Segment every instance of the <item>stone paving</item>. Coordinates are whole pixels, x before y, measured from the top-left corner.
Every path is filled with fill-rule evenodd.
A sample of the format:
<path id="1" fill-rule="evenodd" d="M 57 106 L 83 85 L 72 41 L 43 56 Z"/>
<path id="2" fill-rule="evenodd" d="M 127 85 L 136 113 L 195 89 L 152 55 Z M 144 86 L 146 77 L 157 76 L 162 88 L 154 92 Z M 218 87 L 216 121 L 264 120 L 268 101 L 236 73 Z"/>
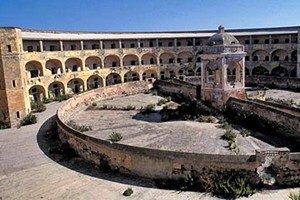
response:
<path id="1" fill-rule="evenodd" d="M 180 192 L 172 190 L 164 190 L 155 188 L 140 181 L 123 177 L 113 176 L 115 175 L 100 172 L 97 176 L 88 173 L 90 171 L 83 166 L 78 166 L 64 165 L 56 162 L 46 155 L 47 151 L 47 146 L 43 138 L 49 127 L 51 121 L 47 119 L 54 115 L 57 109 L 60 104 L 55 102 L 47 105 L 47 110 L 41 114 L 38 114 L 38 124 L 27 126 L 15 129 L 0 130 L 0 200 L 14 199 L 18 200 L 53 199 L 57 200 L 64 199 L 71 200 L 82 199 L 86 200 L 93 199 L 109 200 L 120 199 L 133 199 L 138 200 L 143 199 L 147 200 L 160 199 L 172 200 L 187 199 L 218 199 L 209 195 L 193 192 Z M 262 200 L 275 200 L 288 199 L 288 196 L 291 191 L 295 192 L 300 191 L 300 188 L 279 190 L 265 191 L 256 194 L 249 198 L 243 198 L 241 199 Z M 135 193 L 130 197 L 123 197 L 122 192 L 128 187 L 132 187 Z"/>

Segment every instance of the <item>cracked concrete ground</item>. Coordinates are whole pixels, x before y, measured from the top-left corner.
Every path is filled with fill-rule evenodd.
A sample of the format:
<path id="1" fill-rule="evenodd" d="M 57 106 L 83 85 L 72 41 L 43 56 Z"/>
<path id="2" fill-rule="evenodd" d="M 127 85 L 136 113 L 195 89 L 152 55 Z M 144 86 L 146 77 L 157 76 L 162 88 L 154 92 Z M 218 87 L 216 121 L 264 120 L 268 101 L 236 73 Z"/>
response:
<path id="1" fill-rule="evenodd" d="M 50 121 L 47 119 L 54 115 L 60 103 L 55 102 L 47 105 L 47 110 L 38 115 L 38 123 L 33 125 L 26 126 L 19 129 L 14 128 L 12 129 L 0 130 L 0 199 L 5 200 L 15 199 L 30 200 L 40 199 L 71 200 L 81 199 L 88 200 L 99 199 L 103 200 L 126 199 L 147 200 L 164 199 L 168 200 L 193 199 L 217 199 L 206 194 L 191 192 L 180 192 L 172 190 L 166 190 L 158 189 L 144 185 L 137 180 L 132 180 L 100 172 L 98 176 L 89 175 L 89 170 L 83 166 L 77 166 L 76 170 L 64 165 L 59 164 L 46 155 L 44 151 L 47 151 L 47 145 L 40 135 L 44 135 L 49 127 Z M 241 199 L 262 200 L 283 200 L 288 199 L 289 192 L 298 192 L 300 188 L 286 189 L 260 192 L 248 198 Z M 122 192 L 128 187 L 132 187 L 135 193 L 130 197 L 123 197 Z M 45 147 L 45 150 L 40 149 Z"/>
<path id="2" fill-rule="evenodd" d="M 124 111 L 116 110 L 96 110 L 84 109 L 72 115 L 72 120 L 79 124 L 92 126 L 92 130 L 84 133 L 90 136 L 107 140 L 110 134 L 114 132 L 122 133 L 123 139 L 119 143 L 142 147 L 165 150 L 177 151 L 193 153 L 220 154 L 236 154 L 227 148 L 228 142 L 220 138 L 225 134 L 225 130 L 217 127 L 221 125 L 217 123 L 208 123 L 192 121 L 175 121 L 161 122 L 159 113 L 153 113 L 145 115 L 139 113 L 139 110 Z M 149 94 L 138 94 L 130 96 L 119 97 L 108 100 L 97 102 L 97 106 L 106 105 L 119 108 L 125 107 L 129 105 L 133 105 L 137 108 L 144 107 L 150 103 L 157 103 L 161 97 Z M 268 149 L 272 148 L 272 146 L 251 136 L 247 137 L 243 137 L 238 133 L 237 142 L 240 152 L 239 154 L 254 155 L 256 150 L 261 148 Z"/>

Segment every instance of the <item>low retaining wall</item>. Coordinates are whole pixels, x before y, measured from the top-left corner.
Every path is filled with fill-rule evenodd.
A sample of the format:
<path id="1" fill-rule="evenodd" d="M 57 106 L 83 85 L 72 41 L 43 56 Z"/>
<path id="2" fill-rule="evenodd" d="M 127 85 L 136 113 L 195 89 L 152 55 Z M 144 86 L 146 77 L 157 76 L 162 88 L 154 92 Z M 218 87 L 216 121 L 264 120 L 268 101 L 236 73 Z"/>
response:
<path id="1" fill-rule="evenodd" d="M 174 96 L 182 97 L 188 99 L 200 98 L 200 86 L 184 81 L 177 79 L 173 79 L 171 80 L 156 80 L 154 84 L 154 87 L 160 92 L 167 95 Z"/>
<path id="2" fill-rule="evenodd" d="M 246 87 L 247 86 L 255 87 L 259 86 L 263 86 L 271 88 L 286 89 L 291 90 L 300 91 L 300 78 L 283 77 L 267 76 L 247 76 L 245 80 Z"/>
<path id="3" fill-rule="evenodd" d="M 295 184 L 295 180 L 298 180 L 300 174 L 298 161 L 299 157 L 293 156 L 295 160 L 291 160 L 289 150 L 285 148 L 281 149 L 263 150 L 259 151 L 254 155 L 234 155 L 202 154 L 178 152 L 136 147 L 108 141 L 91 137 L 69 127 L 66 122 L 73 113 L 76 112 L 76 107 L 82 107 L 90 105 L 95 99 L 99 100 L 116 96 L 141 92 L 149 88 L 148 84 L 143 82 L 136 83 L 127 83 L 120 85 L 116 85 L 98 89 L 85 93 L 79 95 L 64 102 L 57 112 L 57 120 L 59 135 L 62 141 L 67 143 L 82 157 L 100 166 L 106 167 L 126 173 L 135 174 L 144 177 L 158 179 L 174 179 L 196 171 L 199 177 L 211 176 L 212 174 L 242 172 L 244 177 L 257 180 L 259 175 L 256 170 L 267 162 L 273 161 L 280 170 L 278 173 L 278 182 Z"/>
<path id="4" fill-rule="evenodd" d="M 230 98 L 227 103 L 227 109 L 236 116 L 237 119 L 242 120 L 248 120 L 253 119 L 257 120 L 257 126 L 261 122 L 266 125 L 269 129 L 286 136 L 294 138 L 300 142 L 300 109 L 287 107 L 287 106 L 277 104 L 258 100 L 251 101 L 247 100 L 242 100 L 234 98 Z"/>

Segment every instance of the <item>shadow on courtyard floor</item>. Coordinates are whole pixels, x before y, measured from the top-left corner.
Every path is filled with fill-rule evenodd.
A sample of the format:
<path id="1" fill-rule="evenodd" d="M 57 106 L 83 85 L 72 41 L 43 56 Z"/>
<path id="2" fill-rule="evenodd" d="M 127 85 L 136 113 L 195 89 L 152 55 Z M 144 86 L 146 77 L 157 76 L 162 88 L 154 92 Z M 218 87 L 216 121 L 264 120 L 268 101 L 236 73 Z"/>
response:
<path id="1" fill-rule="evenodd" d="M 54 115 L 47 120 L 40 128 L 37 135 L 37 141 L 40 148 L 49 158 L 63 166 L 83 174 L 94 177 L 110 181 L 126 184 L 144 187 L 150 187 L 155 188 L 154 181 L 146 179 L 129 175 L 127 176 L 118 172 L 114 172 L 107 170 L 103 170 L 88 162 L 81 158 L 72 151 L 61 151 L 60 147 L 62 145 L 57 135 L 52 133 L 55 122 L 56 115 Z"/>

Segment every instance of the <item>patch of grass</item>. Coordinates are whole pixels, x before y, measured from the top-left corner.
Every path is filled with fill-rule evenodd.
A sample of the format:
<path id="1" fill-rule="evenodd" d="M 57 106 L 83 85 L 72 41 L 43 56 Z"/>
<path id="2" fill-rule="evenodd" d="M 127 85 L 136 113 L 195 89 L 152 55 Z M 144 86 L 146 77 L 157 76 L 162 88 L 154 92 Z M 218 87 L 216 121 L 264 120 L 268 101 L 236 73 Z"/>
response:
<path id="1" fill-rule="evenodd" d="M 117 142 L 121 140 L 122 140 L 123 137 L 121 133 L 115 132 L 111 133 L 109 136 L 109 140 L 112 142 Z"/>
<path id="2" fill-rule="evenodd" d="M 76 124 L 76 122 L 72 120 L 71 120 L 67 122 L 67 125 L 78 131 L 83 132 L 92 130 L 92 127 L 87 125 L 80 125 Z"/>
<path id="3" fill-rule="evenodd" d="M 295 193 L 291 192 L 288 197 L 290 198 L 288 199 L 295 200 L 300 200 L 300 191 L 297 193 Z"/>
<path id="4" fill-rule="evenodd" d="M 46 107 L 42 101 L 32 101 L 31 104 L 31 108 L 33 112 L 42 112 L 46 110 Z"/>
<path id="5" fill-rule="evenodd" d="M 145 114 L 154 113 L 155 111 L 155 104 L 149 104 L 145 107 L 142 107 L 140 111 L 140 113 Z"/>
<path id="6" fill-rule="evenodd" d="M 31 124 L 35 124 L 37 121 L 37 119 L 35 115 L 31 113 L 30 113 L 27 115 L 20 121 L 20 125 L 23 126 L 29 125 Z"/>
<path id="7" fill-rule="evenodd" d="M 133 193 L 133 189 L 129 187 L 130 188 L 128 188 L 123 192 L 123 196 L 131 196 Z"/>

